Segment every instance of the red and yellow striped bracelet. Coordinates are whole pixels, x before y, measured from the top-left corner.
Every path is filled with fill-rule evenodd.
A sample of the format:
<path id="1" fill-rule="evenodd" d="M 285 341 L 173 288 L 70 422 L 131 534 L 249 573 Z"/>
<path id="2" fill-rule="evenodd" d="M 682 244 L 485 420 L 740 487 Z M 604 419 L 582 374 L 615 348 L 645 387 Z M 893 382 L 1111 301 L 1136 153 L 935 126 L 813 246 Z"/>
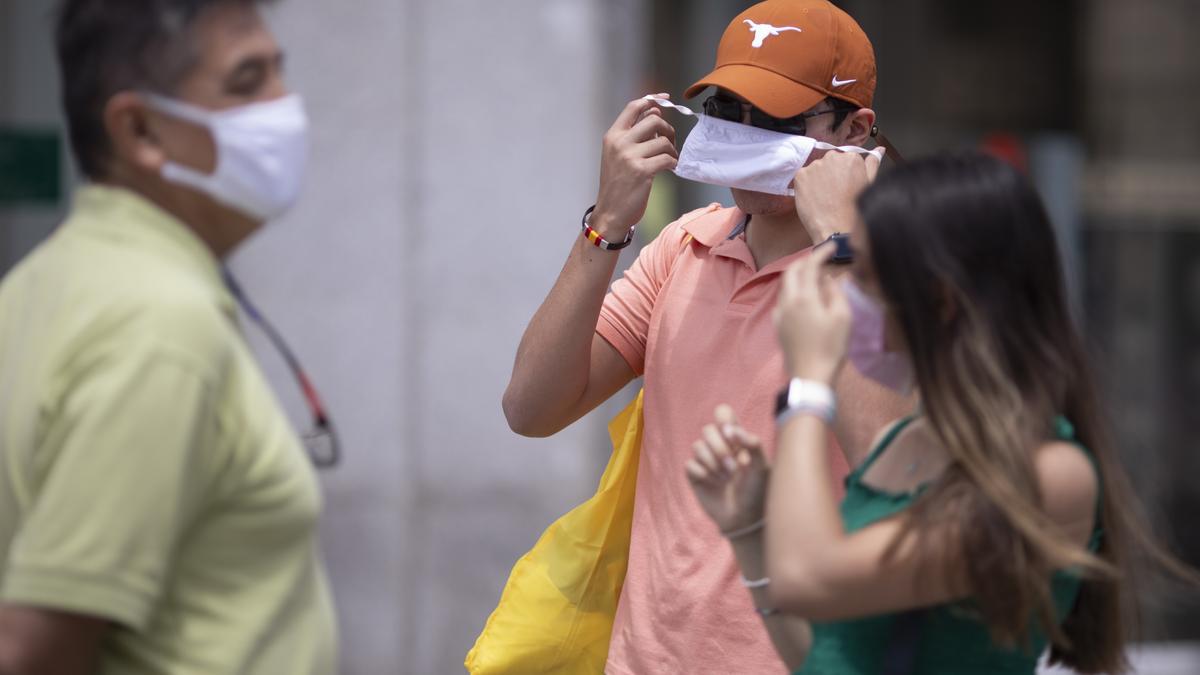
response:
<path id="1" fill-rule="evenodd" d="M 599 232 L 594 229 L 590 226 L 588 220 L 595 208 L 594 204 L 586 210 L 582 220 L 582 228 L 585 236 L 590 243 L 601 249 L 613 251 L 622 249 L 630 245 L 633 242 L 636 225 L 631 227 L 625 239 L 621 242 L 615 244 L 608 241 L 601 236 Z"/>

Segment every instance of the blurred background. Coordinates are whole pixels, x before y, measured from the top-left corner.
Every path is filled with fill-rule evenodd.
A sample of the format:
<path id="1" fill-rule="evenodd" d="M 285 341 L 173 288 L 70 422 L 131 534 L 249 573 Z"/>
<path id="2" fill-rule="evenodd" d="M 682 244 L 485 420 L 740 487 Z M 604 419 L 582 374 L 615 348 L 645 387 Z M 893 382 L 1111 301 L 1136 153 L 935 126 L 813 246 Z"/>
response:
<path id="1" fill-rule="evenodd" d="M 287 219 L 268 227 L 233 257 L 231 268 L 300 354 L 340 425 L 347 456 L 342 466 L 322 476 L 327 500 L 321 535 L 340 611 L 345 674 L 455 673 L 496 601 L 511 566 L 553 519 L 590 495 L 609 453 L 605 423 L 622 405 L 616 400 L 549 440 L 522 439 L 508 430 L 499 405 L 522 329 L 554 281 L 596 191 L 600 136 L 627 100 L 653 91 L 680 92 L 711 67 L 719 37 L 730 18 L 752 3 L 727 0 L 354 0 L 284 0 L 266 12 L 290 58 L 290 83 L 306 97 L 315 132 L 306 196 Z M 1125 457 L 1157 530 L 1192 564 L 1200 564 L 1200 487 L 1200 123 L 1200 4 L 1194 0 L 839 0 L 873 39 L 880 69 L 876 106 L 882 128 L 908 157 L 948 148 L 986 147 L 1026 169 L 1041 189 L 1062 237 L 1078 317 L 1093 340 Z M 60 120 L 48 1 L 0 0 L 0 271 L 6 270 L 49 233 L 65 214 L 75 181 Z M 1140 673 L 1200 673 L 1200 606 L 1195 593 L 1147 598 L 1149 646 L 1137 654 Z M 658 182 L 642 233 L 649 237 L 679 213 L 711 201 L 731 202 L 727 192 L 663 177 Z M 306 410 L 282 362 L 258 335 L 250 335 L 282 402 L 302 426 Z M 692 122 L 668 112 L 683 132 Z"/>

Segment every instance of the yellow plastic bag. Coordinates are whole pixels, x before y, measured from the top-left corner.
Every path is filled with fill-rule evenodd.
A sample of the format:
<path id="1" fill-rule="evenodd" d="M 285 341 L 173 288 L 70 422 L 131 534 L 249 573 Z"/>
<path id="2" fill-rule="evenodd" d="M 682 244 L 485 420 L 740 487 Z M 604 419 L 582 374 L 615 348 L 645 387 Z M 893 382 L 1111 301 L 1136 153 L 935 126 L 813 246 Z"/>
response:
<path id="1" fill-rule="evenodd" d="M 570 675 L 594 675 L 604 672 L 614 617 L 627 566 L 633 508 L 642 433 L 642 392 L 609 426 L 614 450 L 595 495 L 550 525 L 531 550 L 516 562 L 496 607 L 464 662 L 471 675 L 529 675 L 547 673 Z"/>

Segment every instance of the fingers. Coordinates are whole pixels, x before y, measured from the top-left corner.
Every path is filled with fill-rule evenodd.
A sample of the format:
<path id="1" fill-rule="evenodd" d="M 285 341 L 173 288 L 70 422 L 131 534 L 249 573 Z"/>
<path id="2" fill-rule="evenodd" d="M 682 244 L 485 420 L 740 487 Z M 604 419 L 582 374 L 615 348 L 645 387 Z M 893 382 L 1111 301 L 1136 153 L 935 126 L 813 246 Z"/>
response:
<path id="1" fill-rule="evenodd" d="M 737 464 L 733 452 L 725 438 L 715 425 L 709 424 L 702 429 L 702 438 L 704 443 L 719 464 L 720 472 L 726 476 L 737 470 Z"/>
<path id="2" fill-rule="evenodd" d="M 882 158 L 874 155 L 866 155 L 865 162 L 868 182 L 873 182 L 877 175 L 881 164 Z M 882 148 L 883 152 L 886 152 L 886 148 Z"/>
<path id="3" fill-rule="evenodd" d="M 801 170 L 814 164 L 825 158 L 827 156 L 831 154 L 841 154 L 821 148 L 814 148 L 810 154 L 807 163 L 800 168 Z"/>
<path id="4" fill-rule="evenodd" d="M 622 152 L 637 166 L 639 171 L 645 175 L 652 176 L 660 171 L 674 169 L 679 154 L 675 146 L 675 131 L 659 114 L 649 113 L 617 141 L 618 147 L 624 146 Z"/>
<path id="5" fill-rule="evenodd" d="M 781 310 L 798 303 L 810 306 L 809 303 L 820 304 L 820 283 L 823 266 L 836 252 L 836 245 L 817 245 L 808 256 L 792 264 L 783 274 L 781 291 L 778 306 Z M 782 317 L 781 316 L 776 319 L 777 326 Z"/>
<path id="6" fill-rule="evenodd" d="M 861 176 L 864 169 L 868 182 L 874 179 L 880 164 L 879 158 L 874 155 L 848 151 L 815 149 L 810 156 L 808 162 L 797 170 L 797 174 L 803 172 L 807 169 L 815 169 L 820 166 L 826 171 L 843 171 Z"/>
<path id="7" fill-rule="evenodd" d="M 657 111 L 661 114 L 663 107 L 658 99 L 669 101 L 670 97 L 670 93 L 659 93 L 650 95 L 648 96 L 652 97 L 651 101 L 654 105 L 649 109 Z"/>
<path id="8" fill-rule="evenodd" d="M 822 306 L 829 307 L 832 302 L 837 289 L 837 283 L 832 275 L 823 270 L 818 272 L 816 280 L 817 285 L 816 290 Z"/>
<path id="9" fill-rule="evenodd" d="M 612 125 L 611 129 L 615 131 L 627 130 L 633 127 L 634 125 L 646 111 L 652 108 L 657 108 L 656 104 L 649 100 L 643 98 L 639 98 L 629 102 L 618 116 Z"/>
<path id="10" fill-rule="evenodd" d="M 747 431 L 740 425 L 732 408 L 728 405 L 722 404 L 715 409 L 715 418 L 724 439 L 733 451 L 736 464 L 744 467 L 763 459 L 762 444 L 758 436 Z"/>
<path id="11" fill-rule="evenodd" d="M 697 483 L 706 483 L 712 481 L 713 477 L 712 473 L 696 459 L 692 458 L 687 461 L 685 465 L 686 472 L 690 480 Z"/>
<path id="12" fill-rule="evenodd" d="M 715 411 L 715 419 L 726 442 L 736 449 L 747 449 L 753 446 L 761 446 L 761 441 L 757 436 L 745 430 L 740 424 L 732 407 L 726 404 L 720 404 Z"/>
<path id="13" fill-rule="evenodd" d="M 829 286 L 827 293 L 827 301 L 831 314 L 841 321 L 849 321 L 851 317 L 851 312 L 849 303 L 841 286 L 832 279 L 827 279 Z"/>
<path id="14" fill-rule="evenodd" d="M 649 178 L 660 171 L 673 169 L 677 163 L 678 153 L 674 143 L 675 133 L 673 127 L 662 119 L 660 112 L 656 108 L 644 110 L 643 118 L 630 128 L 622 130 L 615 126 L 604 136 L 604 158 L 602 165 L 602 178 L 604 174 L 604 164 L 608 164 L 616 170 L 629 172 L 640 179 Z"/>
<path id="15" fill-rule="evenodd" d="M 677 163 L 677 157 L 672 154 L 662 154 L 643 160 L 642 171 L 648 175 L 653 175 L 661 171 L 670 170 L 674 169 Z"/>
<path id="16" fill-rule="evenodd" d="M 702 438 L 693 444 L 694 457 L 688 462 L 688 474 L 694 481 L 722 482 L 730 479 L 743 467 L 762 462 L 762 444 L 758 437 L 741 427 L 732 408 L 724 404 L 717 407 L 715 413 L 716 423 L 707 425 L 701 431 Z"/>
<path id="17" fill-rule="evenodd" d="M 738 465 L 745 467 L 758 464 L 765 464 L 765 460 L 761 441 L 758 436 L 749 432 L 740 426 L 731 426 L 723 430 L 733 447 L 739 448 L 736 457 Z"/>
<path id="18" fill-rule="evenodd" d="M 799 261 L 803 265 L 799 265 L 801 272 L 799 280 L 805 289 L 818 289 L 824 267 L 835 254 L 837 249 L 836 242 L 830 241 L 823 245 L 819 245 L 813 249 L 811 253 L 806 259 Z"/>
<path id="19" fill-rule="evenodd" d="M 761 451 L 762 447 L 761 439 L 757 435 L 750 432 L 738 425 L 727 425 L 721 429 L 723 434 L 731 445 L 741 449 L 757 451 Z"/>
<path id="20" fill-rule="evenodd" d="M 720 475 L 725 473 L 725 469 L 722 465 L 716 453 L 714 452 L 706 438 L 702 438 L 693 444 L 693 448 L 695 459 L 711 474 Z"/>
<path id="21" fill-rule="evenodd" d="M 654 113 L 648 113 L 631 128 L 627 137 L 634 142 L 641 142 L 653 139 L 657 136 L 668 138 L 673 145 L 675 141 L 675 131 L 672 125 L 665 120 L 657 108 Z"/>
<path id="22" fill-rule="evenodd" d="M 723 427 L 727 425 L 736 425 L 737 421 L 736 416 L 731 406 L 725 404 L 717 405 L 714 415 L 717 423 Z"/>
<path id="23" fill-rule="evenodd" d="M 637 144 L 634 148 L 634 152 L 641 158 L 650 158 L 659 155 L 668 155 L 674 158 L 678 159 L 678 152 L 672 140 L 665 136 L 661 136 Z"/>
<path id="24" fill-rule="evenodd" d="M 663 108 L 657 101 L 650 101 L 655 104 L 651 106 L 644 111 L 637 121 L 639 121 L 647 115 L 654 114 L 662 116 Z M 666 93 L 659 93 L 650 95 L 658 99 L 668 99 L 671 97 Z"/>
<path id="25" fill-rule="evenodd" d="M 650 107 L 641 114 L 638 119 L 635 123 L 634 126 L 639 123 L 647 117 L 652 116 L 662 117 L 662 112 L 661 108 L 655 107 Z"/>

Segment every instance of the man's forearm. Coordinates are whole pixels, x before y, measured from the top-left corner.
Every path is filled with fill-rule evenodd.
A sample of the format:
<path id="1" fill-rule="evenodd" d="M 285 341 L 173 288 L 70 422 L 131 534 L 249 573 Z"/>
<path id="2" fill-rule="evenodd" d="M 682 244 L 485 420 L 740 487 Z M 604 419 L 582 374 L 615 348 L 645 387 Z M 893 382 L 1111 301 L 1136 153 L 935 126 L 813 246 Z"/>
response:
<path id="1" fill-rule="evenodd" d="M 580 237 L 576 239 L 570 254 L 554 286 L 532 319 L 523 336 L 517 354 L 511 379 L 504 396 L 503 406 L 506 417 L 513 430 L 526 435 L 550 435 L 567 424 L 588 387 L 593 336 L 607 290 L 618 260 L 617 252 L 601 250 Z"/>
<path id="2" fill-rule="evenodd" d="M 503 408 L 511 429 L 525 435 L 543 436 L 555 433 L 632 379 L 632 372 L 613 349 L 593 354 L 595 328 L 618 257 L 618 252 L 597 247 L 581 235 L 576 237 L 572 250 L 554 287 L 533 318 L 519 346 L 512 377 L 504 396 Z M 664 120 L 657 104 L 642 97 L 629 102 L 602 138 L 600 180 L 595 205 L 586 224 L 606 242 L 622 242 L 645 213 L 655 173 L 675 168 L 678 156 L 674 146 L 674 129 Z"/>

